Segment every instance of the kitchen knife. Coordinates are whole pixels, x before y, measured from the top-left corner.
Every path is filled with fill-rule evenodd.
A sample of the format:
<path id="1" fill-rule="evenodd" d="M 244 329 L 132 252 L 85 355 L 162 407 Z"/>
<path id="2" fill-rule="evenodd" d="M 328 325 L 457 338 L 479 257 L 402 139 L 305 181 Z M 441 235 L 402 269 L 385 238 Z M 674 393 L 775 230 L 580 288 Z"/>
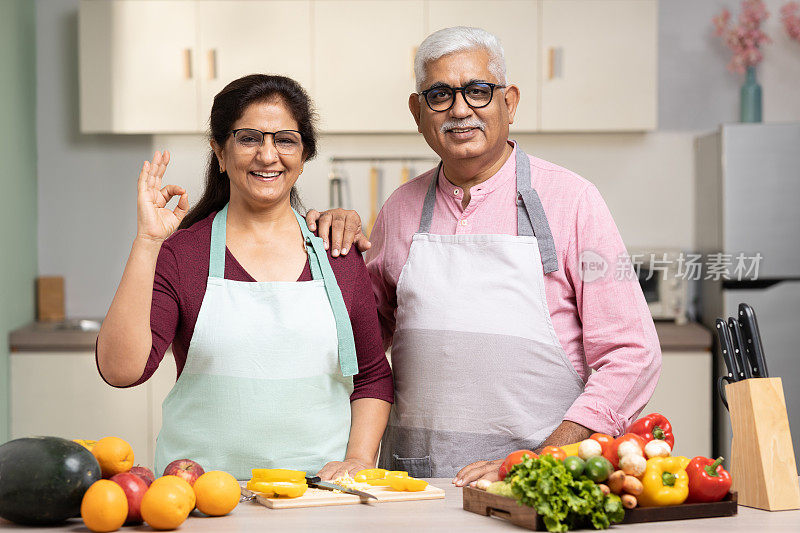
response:
<path id="1" fill-rule="evenodd" d="M 319 476 L 306 476 L 306 483 L 310 486 L 327 490 L 338 490 L 342 492 L 359 496 L 363 502 L 368 499 L 378 499 L 377 497 L 369 493 L 352 489 L 332 483 L 327 482 L 323 482 Z"/>
<path id="2" fill-rule="evenodd" d="M 734 317 L 729 317 L 728 322 L 729 329 L 731 334 L 731 338 L 733 346 L 733 357 L 737 364 L 740 371 L 739 380 L 751 378 L 753 377 L 752 370 L 746 354 L 744 350 L 745 346 L 742 335 L 740 326 L 738 320 Z"/>
<path id="3" fill-rule="evenodd" d="M 751 365 L 754 367 L 753 377 L 768 377 L 768 372 L 761 338 L 755 313 L 752 307 L 746 303 L 739 303 L 739 320 L 743 330 L 743 336 L 748 348 L 747 350 Z"/>
<path id="4" fill-rule="evenodd" d="M 733 357 L 733 350 L 730 338 L 730 334 L 726 321 L 720 318 L 716 318 L 716 331 L 719 342 L 723 360 L 728 371 L 728 377 L 734 382 L 739 380 L 739 370 Z"/>

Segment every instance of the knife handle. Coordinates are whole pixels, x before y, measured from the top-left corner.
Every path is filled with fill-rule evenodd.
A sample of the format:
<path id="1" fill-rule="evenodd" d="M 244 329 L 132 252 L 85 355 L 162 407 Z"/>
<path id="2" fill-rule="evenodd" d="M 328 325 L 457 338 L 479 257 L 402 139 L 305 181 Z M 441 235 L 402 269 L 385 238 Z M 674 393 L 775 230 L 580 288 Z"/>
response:
<path id="1" fill-rule="evenodd" d="M 321 480 L 322 479 L 318 476 L 306 476 L 305 478 L 307 484 L 316 483 L 320 482 Z"/>
<path id="2" fill-rule="evenodd" d="M 733 359 L 737 362 L 740 373 L 740 380 L 751 378 L 753 377 L 752 368 L 745 352 L 745 346 L 739 322 L 735 317 L 729 317 L 728 323 L 733 343 Z"/>
<path id="3" fill-rule="evenodd" d="M 715 323 L 717 336 L 719 341 L 721 354 L 728 372 L 728 377 L 735 382 L 739 380 L 739 373 L 733 358 L 733 350 L 731 344 L 729 331 L 726 321 L 720 318 L 717 318 Z"/>
<path id="4" fill-rule="evenodd" d="M 763 378 L 768 377 L 767 367 L 759 328 L 755 312 L 749 304 L 745 303 L 739 303 L 739 319 L 742 324 L 745 340 L 748 344 L 748 350 L 754 370 L 754 376 Z"/>

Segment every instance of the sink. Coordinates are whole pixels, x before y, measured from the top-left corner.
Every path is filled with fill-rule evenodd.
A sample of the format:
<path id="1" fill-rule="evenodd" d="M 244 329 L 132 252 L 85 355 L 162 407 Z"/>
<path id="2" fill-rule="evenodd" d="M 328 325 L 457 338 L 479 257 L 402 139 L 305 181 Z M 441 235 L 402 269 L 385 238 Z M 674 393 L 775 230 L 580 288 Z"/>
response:
<path id="1" fill-rule="evenodd" d="M 88 319 L 69 319 L 57 324 L 56 329 L 60 330 L 77 331 L 99 331 L 101 326 L 101 321 Z"/>

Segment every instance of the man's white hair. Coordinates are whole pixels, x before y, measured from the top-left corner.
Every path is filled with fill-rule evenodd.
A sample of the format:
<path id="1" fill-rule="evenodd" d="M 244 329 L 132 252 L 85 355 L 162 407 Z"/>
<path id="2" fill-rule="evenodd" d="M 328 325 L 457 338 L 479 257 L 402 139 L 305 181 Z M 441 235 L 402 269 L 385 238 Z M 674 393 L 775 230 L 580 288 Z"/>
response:
<path id="1" fill-rule="evenodd" d="M 426 37 L 420 45 L 415 56 L 414 67 L 416 82 L 416 91 L 421 92 L 425 81 L 427 64 L 444 56 L 457 52 L 479 48 L 485 49 L 489 55 L 488 69 L 500 84 L 506 85 L 506 67 L 503 49 L 499 39 L 494 35 L 480 28 L 461 26 L 440 29 Z"/>

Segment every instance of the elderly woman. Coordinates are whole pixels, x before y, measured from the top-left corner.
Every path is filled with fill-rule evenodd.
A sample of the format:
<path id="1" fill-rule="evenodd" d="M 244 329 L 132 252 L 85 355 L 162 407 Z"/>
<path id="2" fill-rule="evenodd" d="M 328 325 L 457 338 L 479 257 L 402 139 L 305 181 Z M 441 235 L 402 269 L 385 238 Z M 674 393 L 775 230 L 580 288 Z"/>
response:
<path id="1" fill-rule="evenodd" d="M 373 466 L 394 396 L 391 372 L 383 351 L 375 303 L 365 265 L 359 254 L 332 258 L 295 209 L 300 206 L 295 186 L 305 162 L 316 155 L 316 137 L 310 100 L 300 84 L 283 76 L 252 75 L 233 81 L 215 97 L 210 117 L 212 150 L 202 197 L 190 211 L 186 191 L 177 185 L 161 185 L 170 154 L 156 152 L 152 162 L 144 162 L 138 181 L 138 230 L 123 276 L 98 337 L 96 356 L 99 373 L 113 387 L 128 387 L 144 383 L 156 370 L 168 346 L 172 343 L 179 379 L 163 403 L 163 424 L 156 445 L 156 469 L 159 473 L 173 459 L 190 458 L 208 469 L 225 470 L 240 479 L 250 478 L 250 469 L 277 467 L 318 472 L 325 480 Z M 173 196 L 180 196 L 174 212 L 164 207 Z"/>

